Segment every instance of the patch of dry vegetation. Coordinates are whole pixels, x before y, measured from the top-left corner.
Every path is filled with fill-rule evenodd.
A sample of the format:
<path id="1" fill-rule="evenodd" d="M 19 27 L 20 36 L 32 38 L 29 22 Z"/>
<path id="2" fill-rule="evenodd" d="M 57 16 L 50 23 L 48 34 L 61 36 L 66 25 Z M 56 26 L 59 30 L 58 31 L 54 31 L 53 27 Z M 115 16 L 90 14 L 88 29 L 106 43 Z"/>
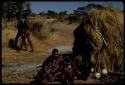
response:
<path id="1" fill-rule="evenodd" d="M 40 17 L 36 19 L 31 19 L 31 23 L 30 27 L 33 35 L 34 36 L 41 40 L 51 39 L 55 38 L 52 36 L 55 36 L 56 32 L 55 33 L 56 30 L 50 26 L 56 21 L 53 21 L 51 18 L 50 20 L 42 18 L 43 17 Z M 54 32 L 54 33 L 53 34 L 53 32 Z"/>

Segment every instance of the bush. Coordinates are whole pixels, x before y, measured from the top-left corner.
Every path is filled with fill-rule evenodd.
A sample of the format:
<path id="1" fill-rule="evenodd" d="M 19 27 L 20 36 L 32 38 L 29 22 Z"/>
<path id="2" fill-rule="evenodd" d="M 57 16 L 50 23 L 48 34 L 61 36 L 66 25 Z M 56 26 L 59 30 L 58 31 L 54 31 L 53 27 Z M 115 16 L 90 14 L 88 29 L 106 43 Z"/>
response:
<path id="1" fill-rule="evenodd" d="M 55 29 L 50 27 L 49 24 L 45 24 L 45 22 L 43 26 L 43 23 L 39 22 L 32 22 L 31 26 L 31 30 L 33 35 L 34 36 L 40 39 L 40 40 L 44 40 L 51 37 L 53 31 L 54 33 L 55 31 Z"/>

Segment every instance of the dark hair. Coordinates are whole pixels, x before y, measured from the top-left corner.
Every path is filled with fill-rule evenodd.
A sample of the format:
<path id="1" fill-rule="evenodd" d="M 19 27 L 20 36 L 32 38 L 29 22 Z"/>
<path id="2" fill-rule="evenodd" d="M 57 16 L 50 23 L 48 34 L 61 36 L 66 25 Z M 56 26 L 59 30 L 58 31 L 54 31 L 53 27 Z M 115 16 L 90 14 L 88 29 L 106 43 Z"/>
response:
<path id="1" fill-rule="evenodd" d="M 55 52 L 58 52 L 58 49 L 55 48 L 52 50 L 52 54 L 55 54 Z"/>

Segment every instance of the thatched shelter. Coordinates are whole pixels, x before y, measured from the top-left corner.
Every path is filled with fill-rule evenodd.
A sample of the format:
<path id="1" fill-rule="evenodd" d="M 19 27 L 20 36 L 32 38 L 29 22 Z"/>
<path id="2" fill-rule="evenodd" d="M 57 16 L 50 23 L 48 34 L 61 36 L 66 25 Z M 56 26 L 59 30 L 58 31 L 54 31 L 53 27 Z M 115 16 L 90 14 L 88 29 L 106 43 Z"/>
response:
<path id="1" fill-rule="evenodd" d="M 87 41 L 86 36 L 90 38 L 98 45 L 99 45 L 100 41 L 100 34 L 102 35 L 105 40 L 106 44 L 105 48 L 99 53 L 97 54 L 99 55 L 94 55 L 94 57 L 96 61 L 96 69 L 103 68 L 105 68 L 109 70 L 107 71 L 118 72 L 124 72 L 123 68 L 124 66 L 123 52 L 124 48 L 123 49 L 124 37 L 124 16 L 123 12 L 120 11 L 115 9 L 116 8 L 92 8 L 86 13 L 88 14 L 84 15 L 86 21 L 85 23 L 83 18 L 83 22 L 74 30 L 74 38 L 73 51 L 74 55 L 82 53 L 84 54 L 85 52 L 85 56 L 92 56 L 95 52 L 95 48 L 94 46 L 90 46 L 90 44 L 86 45 Z M 98 66 L 97 64 L 98 62 Z"/>

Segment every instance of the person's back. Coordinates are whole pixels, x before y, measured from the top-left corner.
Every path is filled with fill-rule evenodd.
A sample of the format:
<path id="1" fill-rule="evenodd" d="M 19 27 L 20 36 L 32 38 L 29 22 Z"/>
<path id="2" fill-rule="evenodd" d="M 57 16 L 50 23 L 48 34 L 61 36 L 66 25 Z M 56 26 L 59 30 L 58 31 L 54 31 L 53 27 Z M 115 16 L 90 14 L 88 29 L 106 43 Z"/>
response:
<path id="1" fill-rule="evenodd" d="M 23 22 L 20 18 L 18 21 L 17 28 L 20 35 L 21 35 L 26 32 L 24 23 Z"/>
<path id="2" fill-rule="evenodd" d="M 18 22 L 17 23 L 17 30 L 18 30 L 15 40 L 15 46 L 16 50 L 19 50 L 18 46 L 17 48 L 18 38 L 23 36 L 25 33 L 23 21 L 21 17 L 17 18 Z"/>

